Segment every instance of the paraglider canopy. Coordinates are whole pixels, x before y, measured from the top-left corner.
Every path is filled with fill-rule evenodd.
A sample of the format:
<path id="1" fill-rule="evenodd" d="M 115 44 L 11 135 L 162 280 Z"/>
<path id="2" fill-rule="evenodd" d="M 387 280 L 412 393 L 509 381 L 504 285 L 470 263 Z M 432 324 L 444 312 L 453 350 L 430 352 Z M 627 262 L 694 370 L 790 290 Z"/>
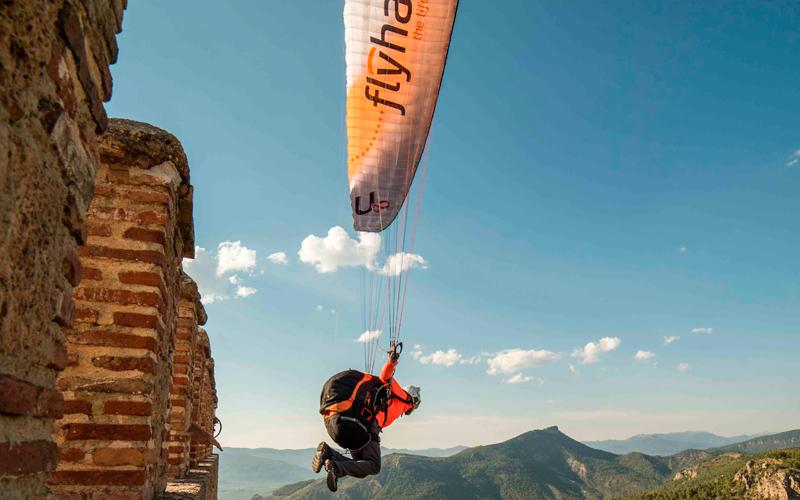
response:
<path id="1" fill-rule="evenodd" d="M 344 15 L 346 54 L 346 108 L 348 176 L 350 199 L 355 231 L 382 233 L 384 265 L 382 272 L 371 272 L 364 280 L 364 320 L 365 369 L 371 372 L 382 332 L 388 329 L 390 346 L 398 344 L 407 284 L 407 271 L 422 259 L 405 248 L 413 249 L 414 234 L 406 240 L 408 224 L 408 195 L 426 145 L 439 93 L 459 0 L 345 0 Z M 399 223 L 392 224 L 401 215 Z"/>
<path id="2" fill-rule="evenodd" d="M 453 0 L 346 0 L 344 12 L 347 74 L 347 113 L 348 175 L 354 226 L 357 231 L 381 232 L 394 221 L 405 201 L 427 140 L 440 88 L 458 2 Z"/>

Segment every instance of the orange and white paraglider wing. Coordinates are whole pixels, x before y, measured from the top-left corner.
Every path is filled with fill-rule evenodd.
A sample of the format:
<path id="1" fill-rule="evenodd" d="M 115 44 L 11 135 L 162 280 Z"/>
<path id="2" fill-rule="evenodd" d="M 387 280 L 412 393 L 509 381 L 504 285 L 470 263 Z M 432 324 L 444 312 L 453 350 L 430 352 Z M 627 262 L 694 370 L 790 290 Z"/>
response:
<path id="1" fill-rule="evenodd" d="M 344 10 L 347 74 L 348 175 L 355 230 L 359 231 L 378 232 L 389 226 L 402 208 L 425 146 L 439 92 L 457 8 L 458 0 L 346 0 Z"/>

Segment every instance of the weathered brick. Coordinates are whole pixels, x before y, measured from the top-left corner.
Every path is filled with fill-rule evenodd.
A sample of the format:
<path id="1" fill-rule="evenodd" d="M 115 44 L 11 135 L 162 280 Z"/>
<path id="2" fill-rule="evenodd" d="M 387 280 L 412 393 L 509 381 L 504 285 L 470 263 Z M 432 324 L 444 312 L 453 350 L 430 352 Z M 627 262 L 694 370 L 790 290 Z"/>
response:
<path id="1" fill-rule="evenodd" d="M 154 224 L 163 225 L 167 223 L 167 216 L 163 214 L 152 211 L 145 211 L 138 213 L 135 217 L 135 221 L 141 224 Z"/>
<path id="2" fill-rule="evenodd" d="M 133 227 L 126 230 L 123 235 L 124 238 L 139 241 L 155 243 L 162 245 L 165 245 L 165 236 L 164 231 L 158 230 L 151 230 L 135 227 Z"/>
<path id="3" fill-rule="evenodd" d="M 76 462 L 82 460 L 85 456 L 85 452 L 78 448 L 63 447 L 59 451 L 59 460 L 62 462 Z"/>
<path id="4" fill-rule="evenodd" d="M 97 222 L 89 221 L 88 224 L 88 234 L 91 236 L 106 237 L 110 237 L 112 234 L 112 229 L 110 225 Z"/>
<path id="5" fill-rule="evenodd" d="M 65 425 L 67 440 L 115 440 L 138 441 L 148 441 L 152 436 L 151 428 L 147 425 L 135 424 L 95 424 L 71 423 Z"/>
<path id="6" fill-rule="evenodd" d="M 48 388 L 43 388 L 38 395 L 36 407 L 33 415 L 51 418 L 61 418 L 63 415 L 63 396 L 60 391 Z"/>
<path id="7" fill-rule="evenodd" d="M 52 390 L 37 386 L 11 375 L 0 374 L 0 413 L 4 413 L 8 415 L 33 415 L 40 412 L 38 408 L 40 404 L 39 400 L 43 391 Z M 42 401 L 45 405 L 48 401 Z"/>
<path id="8" fill-rule="evenodd" d="M 118 278 L 122 284 L 134 284 L 158 287 L 162 287 L 163 283 L 163 279 L 160 274 L 153 272 L 144 272 L 124 271 L 118 273 Z"/>
<path id="9" fill-rule="evenodd" d="M 190 362 L 190 356 L 186 354 L 180 354 L 176 353 L 173 358 L 173 362 L 175 363 L 179 363 L 186 364 Z"/>
<path id="10" fill-rule="evenodd" d="M 162 303 L 160 296 L 152 292 L 137 292 L 119 289 L 80 287 L 74 293 L 76 299 L 95 302 L 114 303 L 122 305 L 132 305 L 156 307 L 160 307 Z"/>
<path id="11" fill-rule="evenodd" d="M 148 402 L 122 401 L 106 401 L 104 404 L 104 413 L 110 415 L 148 416 L 152 415 L 152 404 Z"/>
<path id="12" fill-rule="evenodd" d="M 143 250 L 121 249 L 97 245 L 88 245 L 80 248 L 80 252 L 81 256 L 103 258 L 133 262 L 138 262 L 154 264 L 161 266 L 165 265 L 165 258 L 162 252 L 150 250 Z"/>
<path id="13" fill-rule="evenodd" d="M 91 323 L 97 323 L 99 316 L 99 312 L 89 307 L 82 306 L 75 309 L 74 317 L 74 321 L 78 322 Z"/>
<path id="14" fill-rule="evenodd" d="M 92 406 L 91 402 L 83 400 L 64 400 L 64 414 L 84 414 L 88 416 L 92 414 Z"/>
<path id="15" fill-rule="evenodd" d="M 102 197 L 109 198 L 114 196 L 115 192 L 113 185 L 107 184 L 96 184 L 94 190 L 94 197 Z"/>
<path id="16" fill-rule="evenodd" d="M 46 439 L 16 443 L 0 442 L 0 477 L 32 474 L 55 469 L 58 459 L 58 450 L 56 444 Z"/>
<path id="17" fill-rule="evenodd" d="M 151 374 L 155 372 L 156 364 L 151 358 L 145 357 L 132 357 L 110 356 L 100 356 L 92 358 L 92 364 L 97 367 L 115 371 L 124 371 L 133 370 Z"/>
<path id="18" fill-rule="evenodd" d="M 85 280 L 99 281 L 103 279 L 102 271 L 98 269 L 89 267 L 83 267 L 83 274 L 82 278 L 85 282 Z M 77 314 L 76 317 L 77 320 Z"/>
<path id="19" fill-rule="evenodd" d="M 152 202 L 164 204 L 168 204 L 170 200 L 170 196 L 166 193 L 155 191 L 132 190 L 125 193 L 125 197 L 131 200 L 139 202 Z"/>
<path id="20" fill-rule="evenodd" d="M 121 466 L 125 465 L 140 466 L 145 464 L 145 461 L 149 454 L 147 449 L 139 448 L 99 448 L 93 451 L 93 461 L 96 465 L 111 466 Z"/>
<path id="21" fill-rule="evenodd" d="M 185 407 L 186 405 L 186 399 L 184 398 L 174 398 L 176 399 L 171 399 L 171 405 L 174 407 Z"/>
<path id="22" fill-rule="evenodd" d="M 52 473 L 48 483 L 55 485 L 74 485 L 97 486 L 103 485 L 120 486 L 140 486 L 145 484 L 146 478 L 144 470 L 138 469 L 134 470 L 60 470 Z"/>
<path id="23" fill-rule="evenodd" d="M 104 331 L 93 331 L 91 332 L 72 332 L 68 334 L 68 340 L 73 343 L 77 344 L 116 347 L 145 349 L 155 353 L 157 346 L 157 342 L 154 338 L 145 336 Z"/>
<path id="24" fill-rule="evenodd" d="M 150 328 L 156 328 L 158 324 L 158 319 L 156 316 L 136 313 L 114 312 L 113 317 L 114 322 L 116 325 L 133 327 Z"/>

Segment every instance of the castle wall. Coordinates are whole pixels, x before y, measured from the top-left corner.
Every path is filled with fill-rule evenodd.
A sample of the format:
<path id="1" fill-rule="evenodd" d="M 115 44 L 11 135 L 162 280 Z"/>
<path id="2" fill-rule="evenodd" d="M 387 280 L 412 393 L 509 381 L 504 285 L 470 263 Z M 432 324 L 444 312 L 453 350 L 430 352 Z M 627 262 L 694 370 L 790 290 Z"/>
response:
<path id="1" fill-rule="evenodd" d="M 87 240 L 85 215 L 92 196 L 94 175 L 100 164 L 96 136 L 108 127 L 103 104 L 112 95 L 109 65 L 117 59 L 116 33 L 120 32 L 125 0 L 53 0 L 49 1 L 8 1 L 0 3 L 0 430 L 0 490 L 5 498 L 44 498 L 48 473 L 56 467 L 58 451 L 52 435 L 53 421 L 63 413 L 63 397 L 55 386 L 56 376 L 67 364 L 66 342 L 60 328 L 71 325 L 74 313 L 72 291 L 83 275 L 76 248 Z"/>
<path id="2" fill-rule="evenodd" d="M 117 498 L 147 498 L 164 489 L 166 481 L 169 393 L 172 371 L 172 360 L 182 283 L 181 261 L 184 256 L 193 256 L 194 245 L 191 221 L 191 189 L 187 159 L 176 137 L 162 130 L 140 122 L 112 119 L 108 130 L 100 139 L 101 164 L 95 179 L 94 198 L 87 213 L 88 239 L 80 254 L 85 278 L 74 290 L 75 318 L 72 328 L 65 328 L 69 360 L 57 383 L 65 398 L 64 416 L 57 424 L 55 434 L 62 455 L 57 472 L 49 479 L 54 493 L 77 494 L 88 496 L 102 490 Z"/>
<path id="3" fill-rule="evenodd" d="M 126 0 L 0 1 L 0 492 L 3 499 L 148 499 L 187 485 L 194 485 L 189 498 L 216 498 L 216 458 L 210 446 L 216 400 L 213 366 L 203 310 L 196 288 L 180 267 L 183 257 L 193 257 L 192 191 L 187 160 L 178 140 L 167 132 L 143 123 L 107 118 L 103 105 L 111 96 L 110 66 L 117 58 L 116 34 L 120 31 Z M 168 476 L 179 482 L 168 485 Z"/>

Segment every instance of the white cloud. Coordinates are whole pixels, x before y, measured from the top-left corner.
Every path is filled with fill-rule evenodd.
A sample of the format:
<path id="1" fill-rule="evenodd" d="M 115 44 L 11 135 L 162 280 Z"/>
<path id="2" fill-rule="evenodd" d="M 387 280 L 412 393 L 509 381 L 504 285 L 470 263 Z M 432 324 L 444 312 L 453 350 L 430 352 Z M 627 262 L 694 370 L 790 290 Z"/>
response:
<path id="1" fill-rule="evenodd" d="M 580 348 L 574 350 L 572 356 L 580 359 L 584 363 L 593 363 L 599 361 L 599 355 L 603 353 L 607 353 L 616 349 L 621 343 L 620 337 L 605 337 L 596 342 L 588 342 L 582 349 Z"/>
<path id="2" fill-rule="evenodd" d="M 692 329 L 691 332 L 692 333 L 713 334 L 714 328 L 708 327 L 698 327 Z"/>
<path id="3" fill-rule="evenodd" d="M 415 351 L 415 359 L 418 359 L 420 363 L 424 364 L 441 365 L 446 367 L 450 367 L 460 363 L 464 357 L 455 349 L 451 348 L 446 351 L 439 350 L 427 355 L 422 355 L 420 351 Z"/>
<path id="4" fill-rule="evenodd" d="M 677 370 L 680 371 L 684 372 L 688 370 L 689 368 L 689 364 L 685 362 L 682 362 L 677 365 Z"/>
<path id="5" fill-rule="evenodd" d="M 576 376 L 580 374 L 580 372 L 575 365 L 571 364 L 569 364 L 569 369 L 571 374 L 576 375 Z"/>
<path id="6" fill-rule="evenodd" d="M 554 352 L 543 350 L 508 349 L 494 354 L 487 362 L 489 367 L 487 373 L 492 375 L 499 374 L 510 374 L 525 369 L 534 367 L 560 359 L 560 355 Z"/>
<path id="7" fill-rule="evenodd" d="M 533 380 L 533 376 L 525 376 L 524 377 L 522 373 L 518 373 L 505 381 L 505 383 L 510 384 L 514 384 L 527 383 Z"/>
<path id="8" fill-rule="evenodd" d="M 248 271 L 253 269 L 256 265 L 256 251 L 243 246 L 240 241 L 230 242 L 232 241 L 224 241 L 219 244 L 217 250 L 217 259 L 216 276 L 221 277 L 228 272 L 235 271 Z"/>
<path id="9" fill-rule="evenodd" d="M 787 163 L 787 167 L 793 167 L 800 163 L 800 149 L 798 149 L 791 155 Z"/>
<path id="10" fill-rule="evenodd" d="M 399 252 L 387 257 L 382 265 L 378 263 L 379 255 L 381 248 L 381 236 L 375 233 L 358 233 L 357 239 L 351 238 L 341 226 L 333 226 L 325 237 L 310 235 L 303 240 L 298 255 L 301 261 L 315 266 L 316 270 L 321 273 L 335 272 L 340 267 L 364 267 L 369 270 L 389 276 L 396 276 L 413 268 L 427 269 L 428 263 L 421 255 L 405 252 Z"/>
<path id="11" fill-rule="evenodd" d="M 669 345 L 674 342 L 680 339 L 680 337 L 678 336 L 665 336 L 663 337 L 664 341 L 664 345 Z"/>
<path id="12" fill-rule="evenodd" d="M 375 262 L 381 246 L 381 237 L 375 233 L 358 233 L 358 240 L 352 239 L 341 226 L 333 226 L 328 232 L 327 236 L 321 237 L 310 235 L 303 240 L 298 255 L 302 262 L 314 265 L 317 271 L 321 273 L 335 272 L 339 267 L 354 267 L 363 266 L 371 270 L 376 268 Z"/>
<path id="13" fill-rule="evenodd" d="M 388 257 L 385 262 L 380 271 L 383 274 L 389 276 L 395 276 L 399 275 L 403 272 L 416 267 L 426 269 L 428 265 L 427 261 L 421 256 L 416 254 L 404 252 L 399 252 Z"/>
<path id="14" fill-rule="evenodd" d="M 451 348 L 446 351 L 438 350 L 426 355 L 422 350 L 422 345 L 415 344 L 411 353 L 412 357 L 423 364 L 427 364 L 440 365 L 450 367 L 456 364 L 463 365 L 475 365 L 481 363 L 483 359 L 482 355 L 478 355 L 470 357 L 463 356 L 457 349 Z"/>
<path id="15" fill-rule="evenodd" d="M 363 343 L 371 342 L 381 336 L 382 332 L 381 330 L 367 330 L 360 335 L 356 340 L 356 342 Z"/>
<path id="16" fill-rule="evenodd" d="M 641 362 L 647 361 L 655 357 L 655 353 L 649 351 L 639 350 L 638 350 L 634 356 L 635 360 L 638 361 L 643 361 Z"/>
<path id="17" fill-rule="evenodd" d="M 278 264 L 284 265 L 288 264 L 288 260 L 286 252 L 276 252 L 267 256 L 267 260 L 273 263 Z"/>
<path id="18" fill-rule="evenodd" d="M 244 284 L 240 275 L 231 273 L 237 270 L 252 272 L 255 268 L 256 252 L 243 246 L 238 242 L 223 242 L 218 245 L 216 253 L 199 246 L 195 247 L 195 259 L 183 259 L 183 268 L 197 283 L 203 305 L 236 298 L 245 298 L 255 294 L 257 289 Z"/>
<path id="19" fill-rule="evenodd" d="M 688 251 L 688 247 L 684 246 L 680 246 L 678 249 L 678 252 L 681 253 L 686 253 Z"/>

